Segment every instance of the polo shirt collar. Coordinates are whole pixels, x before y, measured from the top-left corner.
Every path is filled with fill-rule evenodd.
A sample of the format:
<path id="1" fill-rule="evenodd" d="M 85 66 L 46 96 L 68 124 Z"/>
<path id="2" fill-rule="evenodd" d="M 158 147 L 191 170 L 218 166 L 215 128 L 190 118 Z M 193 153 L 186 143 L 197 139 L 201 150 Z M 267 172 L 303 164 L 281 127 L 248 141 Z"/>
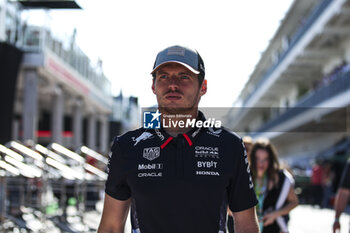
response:
<path id="1" fill-rule="evenodd" d="M 154 130 L 156 135 L 160 141 L 161 143 L 161 147 L 162 149 L 171 142 L 174 138 L 165 131 L 163 127 L 159 128 L 161 129 L 156 129 Z M 192 146 L 195 139 L 203 128 L 204 127 L 198 127 L 196 126 L 192 128 L 187 132 L 182 134 L 186 140 L 189 146 Z M 200 111 L 198 111 L 197 120 L 205 121 L 205 117 L 203 113 Z"/>

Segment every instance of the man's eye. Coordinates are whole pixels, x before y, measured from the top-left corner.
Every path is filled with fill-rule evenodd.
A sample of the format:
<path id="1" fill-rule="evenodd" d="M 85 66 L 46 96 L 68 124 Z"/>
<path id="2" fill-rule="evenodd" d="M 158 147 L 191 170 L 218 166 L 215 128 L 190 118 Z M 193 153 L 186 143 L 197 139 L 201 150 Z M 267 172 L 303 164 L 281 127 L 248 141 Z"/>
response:
<path id="1" fill-rule="evenodd" d="M 162 79 L 166 79 L 167 77 L 167 75 L 160 75 L 159 78 Z"/>
<path id="2" fill-rule="evenodd" d="M 190 77 L 185 75 L 181 76 L 181 79 L 190 79 Z"/>

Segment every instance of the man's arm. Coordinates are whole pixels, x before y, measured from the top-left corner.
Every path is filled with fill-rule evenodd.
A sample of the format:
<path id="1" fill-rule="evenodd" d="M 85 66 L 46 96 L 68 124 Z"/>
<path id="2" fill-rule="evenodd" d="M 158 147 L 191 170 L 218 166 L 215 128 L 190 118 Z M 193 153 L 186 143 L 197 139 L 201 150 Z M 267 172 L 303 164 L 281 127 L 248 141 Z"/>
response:
<path id="1" fill-rule="evenodd" d="M 131 200 L 130 202 L 130 197 L 128 200 L 122 201 L 113 198 L 107 194 L 105 194 L 104 206 L 102 216 L 98 230 L 98 233 L 124 233 L 124 229 L 130 206 Z"/>
<path id="2" fill-rule="evenodd" d="M 234 219 L 235 223 L 235 233 L 259 233 L 259 230 L 257 218 L 255 210 L 255 207 L 253 207 L 242 211 L 236 212 L 232 212 L 233 214 Z"/>
<path id="3" fill-rule="evenodd" d="M 339 220 L 340 216 L 344 210 L 348 202 L 350 194 L 350 190 L 345 188 L 339 188 L 336 198 L 335 205 L 335 220 L 333 226 L 333 233 L 337 233 L 336 232 L 339 228 L 339 233 L 340 231 L 340 225 Z"/>

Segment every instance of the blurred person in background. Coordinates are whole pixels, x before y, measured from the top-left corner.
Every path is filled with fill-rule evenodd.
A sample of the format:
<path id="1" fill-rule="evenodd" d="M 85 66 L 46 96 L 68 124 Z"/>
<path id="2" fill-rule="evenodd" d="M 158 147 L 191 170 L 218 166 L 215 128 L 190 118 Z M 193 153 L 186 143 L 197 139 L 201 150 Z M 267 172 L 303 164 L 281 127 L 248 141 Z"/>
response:
<path id="1" fill-rule="evenodd" d="M 253 144 L 250 155 L 250 159 L 251 171 L 255 187 L 255 190 L 258 200 L 257 212 L 259 220 L 260 231 L 263 233 L 273 233 L 288 232 L 287 221 L 288 223 L 288 213 L 298 205 L 298 199 L 294 190 L 294 180 L 291 174 L 286 170 L 280 168 L 277 153 L 274 147 L 268 140 L 261 139 Z"/>
<path id="2" fill-rule="evenodd" d="M 346 166 L 343 172 L 338 191 L 336 197 L 334 209 L 335 209 L 335 217 L 333 225 L 333 233 L 334 233 L 340 232 L 340 224 L 339 220 L 341 215 L 344 211 L 347 206 L 349 200 L 350 194 L 350 159 L 346 162 Z"/>
<path id="3" fill-rule="evenodd" d="M 323 184 L 324 172 L 324 168 L 321 163 L 320 161 L 316 160 L 312 168 L 311 182 L 312 196 L 313 197 L 312 204 L 321 207 L 323 195 Z"/>
<path id="4" fill-rule="evenodd" d="M 330 206 L 330 201 L 332 197 L 334 194 L 332 191 L 332 182 L 334 178 L 334 174 L 332 169 L 332 165 L 330 161 L 326 160 L 323 165 L 324 171 L 322 182 L 323 194 L 322 199 L 322 203 L 321 207 L 324 208 L 326 208 Z"/>

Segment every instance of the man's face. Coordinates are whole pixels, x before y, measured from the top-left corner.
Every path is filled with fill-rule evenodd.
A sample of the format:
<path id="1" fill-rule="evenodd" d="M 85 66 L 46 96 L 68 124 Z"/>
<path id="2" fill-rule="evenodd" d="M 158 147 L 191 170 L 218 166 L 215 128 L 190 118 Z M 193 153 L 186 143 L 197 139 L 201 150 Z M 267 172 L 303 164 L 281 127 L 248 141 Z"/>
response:
<path id="1" fill-rule="evenodd" d="M 185 110 L 191 110 L 198 107 L 198 104 L 201 96 L 205 94 L 207 90 L 206 82 L 203 82 L 200 88 L 199 84 L 198 75 L 193 73 L 185 67 L 179 64 L 175 63 L 170 63 L 162 66 L 157 69 L 155 79 L 152 85 L 152 89 L 157 98 L 158 106 L 165 109 L 170 112 L 177 112 L 181 109 Z"/>

